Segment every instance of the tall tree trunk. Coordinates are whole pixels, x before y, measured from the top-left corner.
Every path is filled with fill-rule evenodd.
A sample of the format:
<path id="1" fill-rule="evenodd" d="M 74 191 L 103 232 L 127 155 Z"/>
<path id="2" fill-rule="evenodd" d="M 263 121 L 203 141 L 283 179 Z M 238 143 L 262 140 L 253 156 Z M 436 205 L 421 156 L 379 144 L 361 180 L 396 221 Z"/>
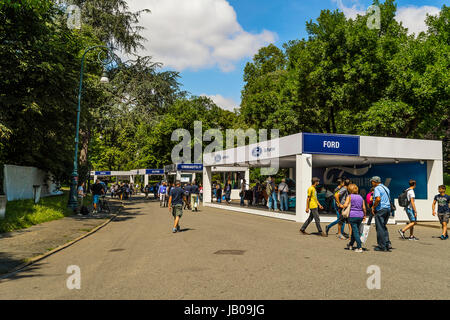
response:
<path id="1" fill-rule="evenodd" d="M 79 159 L 79 177 L 80 181 L 85 181 L 89 180 L 90 172 L 89 173 L 90 169 L 88 158 L 88 150 L 91 132 L 90 133 L 90 129 L 86 129 L 88 130 L 80 130 L 80 139 L 81 143 Z"/>

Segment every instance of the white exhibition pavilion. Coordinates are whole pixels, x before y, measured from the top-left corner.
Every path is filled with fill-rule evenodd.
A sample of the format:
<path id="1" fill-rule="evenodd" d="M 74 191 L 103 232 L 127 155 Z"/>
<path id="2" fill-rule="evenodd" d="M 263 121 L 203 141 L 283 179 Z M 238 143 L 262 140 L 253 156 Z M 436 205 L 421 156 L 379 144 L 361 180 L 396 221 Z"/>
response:
<path id="1" fill-rule="evenodd" d="M 289 136 L 203 155 L 203 167 L 204 205 L 229 210 L 300 222 L 306 221 L 309 215 L 305 212 L 306 206 L 307 189 L 311 186 L 311 178 L 316 177 L 320 178 L 322 184 L 334 186 L 338 177 L 348 177 L 358 185 L 363 196 L 371 190 L 370 180 L 371 176 L 380 176 L 384 185 L 390 189 L 397 208 L 394 216 L 390 219 L 390 223 L 404 222 L 408 220 L 403 208 L 398 205 L 398 195 L 409 186 L 409 179 L 417 180 L 416 195 L 416 203 L 419 221 L 436 221 L 437 217 L 432 216 L 431 205 L 439 185 L 443 184 L 443 154 L 441 141 L 380 137 L 325 134 L 298 133 Z M 229 206 L 212 202 L 212 173 L 219 166 L 220 170 L 243 171 L 248 178 L 250 168 L 285 168 L 287 177 L 295 181 L 296 208 L 292 214 L 267 211 L 252 207 Z M 321 222 L 331 222 L 336 220 L 336 216 L 321 216 Z"/>

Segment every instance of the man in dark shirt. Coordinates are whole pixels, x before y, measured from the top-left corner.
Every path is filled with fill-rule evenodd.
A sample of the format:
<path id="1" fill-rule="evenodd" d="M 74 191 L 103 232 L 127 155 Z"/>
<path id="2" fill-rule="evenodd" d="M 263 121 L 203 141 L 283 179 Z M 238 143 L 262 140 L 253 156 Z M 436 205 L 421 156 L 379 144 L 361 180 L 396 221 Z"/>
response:
<path id="1" fill-rule="evenodd" d="M 182 216 L 183 212 L 183 201 L 184 191 L 181 187 L 181 183 L 180 181 L 176 181 L 176 187 L 172 188 L 169 195 L 169 201 L 168 205 L 170 213 L 171 211 L 174 218 L 173 234 L 180 231 L 179 221 Z"/>
<path id="2" fill-rule="evenodd" d="M 190 206 L 190 201 L 191 189 L 191 185 L 189 182 L 188 184 L 184 186 L 184 209 L 191 209 Z"/>
<path id="3" fill-rule="evenodd" d="M 104 194 L 104 189 L 102 184 L 101 184 L 99 179 L 97 179 L 95 184 L 92 186 L 93 200 L 93 205 L 94 209 L 93 212 L 94 214 L 97 213 L 97 204 L 99 203 L 99 199 L 102 194 Z"/>
<path id="4" fill-rule="evenodd" d="M 190 202 L 192 211 L 198 211 L 198 202 L 199 188 L 196 182 L 197 181 L 194 181 L 190 189 Z"/>

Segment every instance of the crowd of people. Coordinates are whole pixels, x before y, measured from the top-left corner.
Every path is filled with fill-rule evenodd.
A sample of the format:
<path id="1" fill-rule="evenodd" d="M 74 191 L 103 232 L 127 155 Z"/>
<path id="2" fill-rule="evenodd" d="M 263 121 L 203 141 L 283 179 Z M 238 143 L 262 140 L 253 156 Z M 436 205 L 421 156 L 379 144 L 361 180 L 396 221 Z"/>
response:
<path id="1" fill-rule="evenodd" d="M 289 197 L 291 192 L 292 184 L 291 186 L 287 183 L 287 179 L 282 179 L 281 184 L 276 184 L 274 178 L 270 177 L 262 183 L 258 179 L 252 187 L 250 187 L 246 180 L 242 179 L 239 195 L 240 199 L 240 206 L 246 206 L 248 207 L 253 206 L 257 207 L 262 205 L 268 207 L 270 211 L 284 212 L 289 211 L 289 208 L 295 208 L 295 202 L 291 201 Z M 222 189 L 222 184 L 218 181 L 213 182 L 212 187 L 212 197 L 215 198 L 217 203 L 222 203 L 231 204 L 231 193 L 233 186 L 231 180 L 227 180 Z"/>
<path id="2" fill-rule="evenodd" d="M 392 246 L 387 226 L 390 217 L 396 210 L 389 188 L 382 184 L 380 177 L 374 176 L 371 180 L 372 188 L 365 198 L 360 194 L 358 186 L 346 178 L 338 179 L 338 185 L 334 191 L 333 204 L 336 210 L 337 220 L 326 226 L 327 231 L 323 232 L 320 224 L 319 209 L 324 209 L 317 198 L 317 188 L 320 182 L 318 178 L 312 178 L 312 184 L 307 193 L 306 212 L 310 214 L 307 220 L 300 229 L 301 234 L 307 234 L 306 229 L 313 220 L 320 235 L 327 237 L 332 227 L 337 225 L 338 238 L 344 240 L 350 239 L 347 245 L 347 250 L 353 250 L 358 253 L 363 252 L 361 234 L 363 224 L 370 226 L 373 218 L 375 220 L 377 239 L 377 245 L 374 250 L 384 252 L 391 252 Z M 414 234 L 414 227 L 417 223 L 417 212 L 414 189 L 416 188 L 417 182 L 411 179 L 408 187 L 398 198 L 399 205 L 404 208 L 409 220 L 406 226 L 398 231 L 402 239 L 414 241 L 420 240 Z M 442 227 L 442 234 L 439 239 L 448 240 L 447 224 L 450 216 L 450 196 L 445 194 L 446 187 L 442 185 L 438 187 L 439 194 L 435 196 L 432 206 L 433 216 L 436 216 L 436 203 L 437 207 L 437 214 Z M 344 233 L 346 223 L 349 228 L 349 234 Z M 409 237 L 405 234 L 409 229 Z"/>

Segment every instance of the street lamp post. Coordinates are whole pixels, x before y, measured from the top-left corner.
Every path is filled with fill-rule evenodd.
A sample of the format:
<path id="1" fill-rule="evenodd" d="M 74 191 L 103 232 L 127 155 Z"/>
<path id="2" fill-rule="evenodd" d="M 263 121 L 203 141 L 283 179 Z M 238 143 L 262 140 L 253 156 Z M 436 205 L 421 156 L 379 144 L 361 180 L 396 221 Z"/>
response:
<path id="1" fill-rule="evenodd" d="M 77 114 L 76 129 L 75 142 L 75 149 L 73 169 L 72 176 L 71 174 L 72 179 L 70 187 L 70 192 L 68 204 L 68 207 L 74 210 L 77 209 L 77 195 L 78 173 L 78 153 L 79 133 L 80 117 L 81 105 L 82 91 L 82 87 L 84 68 L 84 63 L 86 55 L 88 52 L 94 49 L 100 48 L 107 51 L 108 55 L 111 53 L 111 49 L 105 46 L 99 46 L 93 46 L 86 49 L 82 57 L 81 64 L 80 78 L 79 87 L 78 99 Z M 112 60 L 101 61 L 100 57 L 101 51 L 98 56 L 98 59 L 104 66 L 112 62 Z M 108 80 L 105 73 L 103 73 L 100 83 L 104 83 L 108 82 Z"/>

